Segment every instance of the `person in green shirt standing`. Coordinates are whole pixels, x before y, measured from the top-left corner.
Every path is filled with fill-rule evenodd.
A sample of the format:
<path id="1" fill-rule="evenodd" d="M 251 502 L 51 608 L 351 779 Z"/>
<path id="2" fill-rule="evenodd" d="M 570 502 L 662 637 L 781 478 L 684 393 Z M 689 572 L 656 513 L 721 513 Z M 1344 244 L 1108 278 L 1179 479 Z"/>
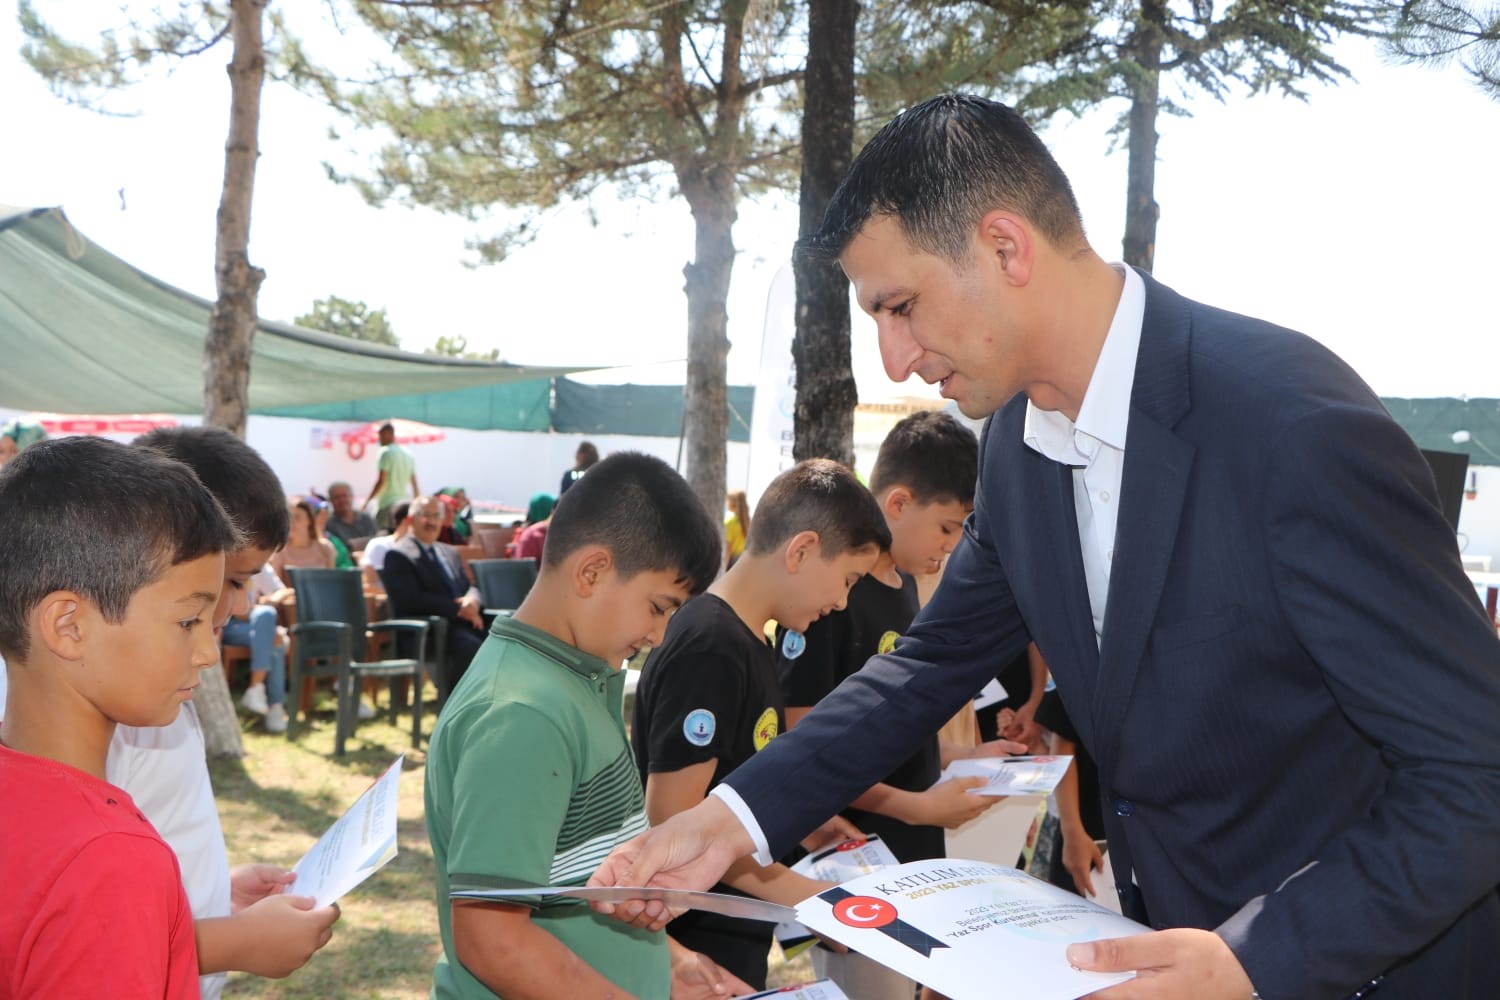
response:
<path id="1" fill-rule="evenodd" d="M 409 483 L 412 498 L 419 495 L 414 458 L 408 450 L 395 442 L 395 431 L 393 425 L 388 422 L 379 427 L 378 438 L 381 448 L 378 460 L 378 478 L 371 490 L 365 506 L 373 502 L 377 504 L 376 523 L 383 530 L 392 530 L 391 511 L 395 504 L 406 498 L 405 489 Z"/>

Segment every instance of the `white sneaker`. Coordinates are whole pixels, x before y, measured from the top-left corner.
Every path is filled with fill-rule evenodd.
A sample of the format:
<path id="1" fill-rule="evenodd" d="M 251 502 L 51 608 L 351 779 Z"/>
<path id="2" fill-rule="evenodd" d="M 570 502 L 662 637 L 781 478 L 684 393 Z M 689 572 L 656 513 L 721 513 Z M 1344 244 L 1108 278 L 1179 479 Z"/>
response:
<path id="1" fill-rule="evenodd" d="M 249 712 L 259 715 L 266 715 L 268 711 L 268 705 L 265 687 L 263 682 L 250 685 L 246 690 L 241 700 L 241 705 Z"/>
<path id="2" fill-rule="evenodd" d="M 357 714 L 358 719 L 362 721 L 374 719 L 377 713 L 374 707 L 361 699 L 358 703 Z"/>
<path id="3" fill-rule="evenodd" d="M 270 733 L 286 733 L 288 726 L 288 718 L 284 706 L 280 704 L 271 704 L 268 709 L 265 719 L 265 730 Z"/>

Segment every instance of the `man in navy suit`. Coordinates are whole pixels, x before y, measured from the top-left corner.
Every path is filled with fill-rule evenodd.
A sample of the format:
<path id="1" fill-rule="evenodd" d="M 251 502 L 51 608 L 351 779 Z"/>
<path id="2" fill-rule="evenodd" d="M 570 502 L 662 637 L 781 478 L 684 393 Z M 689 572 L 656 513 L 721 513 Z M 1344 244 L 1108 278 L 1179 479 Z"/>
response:
<path id="1" fill-rule="evenodd" d="M 447 662 L 445 690 L 452 691 L 487 635 L 481 611 L 482 604 L 478 590 L 470 584 L 457 551 L 436 539 L 442 528 L 443 513 L 442 504 L 436 497 L 420 496 L 412 502 L 410 509 L 411 531 L 388 550 L 380 574 L 394 617 L 439 616 L 448 620 L 446 652 Z"/>
<path id="2" fill-rule="evenodd" d="M 1067 710 L 1099 767 L 1117 887 L 1127 911 L 1158 932 L 1069 949 L 1074 965 L 1142 974 L 1100 996 L 1209 998 L 1500 997 L 1500 643 L 1463 572 L 1424 460 L 1358 376 L 1307 337 L 1190 301 L 1132 268 L 1106 263 L 1088 247 L 1068 180 L 1038 139 L 1008 107 L 975 98 L 945 95 L 902 113 L 863 150 L 835 197 L 812 248 L 838 257 L 863 308 L 875 319 L 888 375 L 899 381 L 916 372 L 972 417 L 986 416 L 976 507 L 937 593 L 892 654 L 875 658 L 787 734 L 730 776 L 709 801 L 615 851 L 594 877 L 601 884 L 706 886 L 732 859 L 753 851 L 766 862 L 900 761 L 1031 639 L 1041 647 Z M 649 924 L 663 920 L 661 905 L 629 902 L 616 915 Z"/>

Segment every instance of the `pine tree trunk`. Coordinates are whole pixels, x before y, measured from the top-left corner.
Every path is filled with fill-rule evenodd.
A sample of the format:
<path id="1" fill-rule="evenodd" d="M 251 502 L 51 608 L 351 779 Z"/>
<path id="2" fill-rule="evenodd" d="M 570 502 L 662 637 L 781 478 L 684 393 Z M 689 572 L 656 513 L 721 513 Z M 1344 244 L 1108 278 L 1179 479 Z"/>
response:
<path id="1" fill-rule="evenodd" d="M 858 398 L 851 361 L 848 281 L 836 262 L 795 255 L 793 263 L 796 285 L 796 332 L 793 348 L 797 376 L 793 458 L 825 457 L 853 465 L 853 417 Z M 800 195 L 800 235 L 807 236 L 817 230 L 837 185 L 846 175 L 852 158 L 855 92 L 854 63 L 855 30 L 859 8 L 858 0 L 813 0 L 809 5 L 808 59 L 802 127 L 802 161 Z"/>
<path id="2" fill-rule="evenodd" d="M 247 418 L 251 347 L 257 319 L 256 300 L 264 272 L 250 264 L 247 256 L 255 170 L 258 153 L 258 125 L 265 60 L 262 39 L 262 15 L 266 0 L 231 0 L 233 55 L 228 69 L 232 97 L 224 182 L 217 218 L 215 273 L 218 296 L 211 316 L 204 361 L 204 419 L 207 424 L 223 427 L 243 438 Z"/>
<path id="3" fill-rule="evenodd" d="M 244 757 L 244 752 L 239 725 L 231 694 L 220 665 L 216 664 L 202 671 L 200 684 L 193 694 L 193 704 L 199 716 L 208 757 Z"/>
<path id="4" fill-rule="evenodd" d="M 679 181 L 695 221 L 695 259 L 684 267 L 688 315 L 688 352 L 684 404 L 685 478 L 706 509 L 717 518 L 724 507 L 726 487 L 726 458 L 728 434 L 727 369 L 728 338 L 726 304 L 735 252 L 732 230 L 736 215 L 733 172 L 720 165 L 712 164 L 695 172 L 679 171 Z"/>
<path id="5" fill-rule="evenodd" d="M 262 16 L 266 0 L 231 0 L 233 55 L 228 71 L 231 84 L 231 110 L 224 183 L 218 212 L 215 267 L 218 297 L 211 316 L 204 358 L 204 423 L 225 428 L 242 437 L 246 429 L 251 348 L 257 321 L 256 299 L 265 273 L 248 261 L 249 230 L 258 144 L 258 123 L 265 62 L 262 35 Z M 215 668 L 204 671 L 194 701 L 202 722 L 208 753 L 213 756 L 244 756 L 239 726 L 222 670 Z"/>
<path id="6" fill-rule="evenodd" d="M 1159 207 L 1154 197 L 1154 175 L 1158 136 L 1156 130 L 1162 44 L 1161 24 L 1166 15 L 1163 3 L 1144 2 L 1131 45 L 1136 69 L 1130 76 L 1131 106 L 1127 119 L 1128 139 L 1127 213 L 1123 242 L 1124 261 L 1148 272 L 1152 270 Z"/>

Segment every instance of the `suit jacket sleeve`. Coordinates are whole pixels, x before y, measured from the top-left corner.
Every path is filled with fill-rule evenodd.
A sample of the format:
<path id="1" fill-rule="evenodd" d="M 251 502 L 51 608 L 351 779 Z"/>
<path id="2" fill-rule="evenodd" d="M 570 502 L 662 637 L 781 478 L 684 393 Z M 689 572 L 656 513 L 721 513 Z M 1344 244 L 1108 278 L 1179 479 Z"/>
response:
<path id="1" fill-rule="evenodd" d="M 982 489 L 959 544 L 950 558 L 938 590 L 891 654 L 876 656 L 819 703 L 794 729 L 780 736 L 725 779 L 756 816 L 775 858 L 787 852 L 798 840 L 896 769 L 995 676 L 996 666 L 1016 656 L 1030 640 L 999 562 L 987 536 L 987 513 Z M 980 482 L 986 478 L 985 448 L 981 445 Z"/>
<path id="2" fill-rule="evenodd" d="M 427 616 L 433 615 L 452 620 L 457 617 L 457 606 L 451 598 L 428 587 L 423 581 L 418 567 L 407 554 L 399 549 L 393 548 L 386 555 L 381 575 L 389 597 L 392 613 L 398 617 Z"/>
<path id="3" fill-rule="evenodd" d="M 1289 425 L 1277 443 L 1267 483 L 1266 528 L 1276 592 L 1297 639 L 1316 662 L 1345 717 L 1381 754 L 1390 772 L 1384 791 L 1367 814 L 1272 892 L 1252 900 L 1219 928 L 1263 996 L 1343 996 L 1435 938 L 1500 881 L 1500 644 L 1453 552 L 1453 535 L 1433 505 L 1428 469 L 1398 426 L 1372 409 L 1331 405 Z"/>

